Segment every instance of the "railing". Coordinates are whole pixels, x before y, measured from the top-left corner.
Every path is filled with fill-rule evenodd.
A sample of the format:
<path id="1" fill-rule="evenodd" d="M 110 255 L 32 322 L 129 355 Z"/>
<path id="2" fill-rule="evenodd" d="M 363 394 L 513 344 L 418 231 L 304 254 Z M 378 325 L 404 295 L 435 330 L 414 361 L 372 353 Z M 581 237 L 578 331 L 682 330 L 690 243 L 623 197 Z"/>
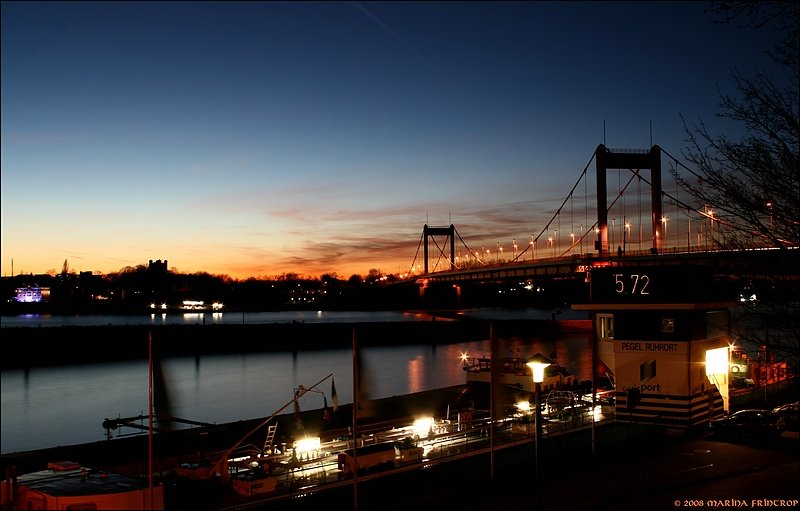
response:
<path id="1" fill-rule="evenodd" d="M 413 446 L 424 449 L 421 461 L 396 459 L 394 465 L 383 463 L 359 471 L 358 481 L 363 482 L 397 473 L 405 472 L 436 464 L 445 463 L 531 443 L 536 438 L 532 413 L 501 417 L 492 421 L 485 410 L 481 413 L 475 412 L 471 421 L 465 422 L 442 420 L 435 423 L 427 435 L 412 437 Z M 261 506 L 268 502 L 288 499 L 303 494 L 311 493 L 354 483 L 351 478 L 338 469 L 337 456 L 353 442 L 340 442 L 327 443 L 322 446 L 318 457 L 291 468 L 276 470 L 271 476 L 275 485 L 274 491 L 254 497 L 245 503 L 240 502 L 222 509 L 246 509 Z M 591 410 L 590 396 L 576 396 L 573 406 L 553 407 L 552 412 L 545 406 L 542 415 L 543 425 L 542 430 L 543 436 L 564 434 L 613 421 L 615 412 L 614 403 L 597 401 L 597 409 Z M 411 429 L 411 424 L 395 424 L 383 423 L 382 430 L 371 428 L 367 438 L 360 438 L 359 445 L 374 445 L 384 442 L 397 442 L 399 438 L 408 436 Z"/>
<path id="2" fill-rule="evenodd" d="M 722 257 L 730 255 L 753 254 L 764 254 L 779 250 L 773 246 L 753 247 L 742 249 L 723 249 L 711 247 L 699 247 L 695 245 L 663 247 L 657 251 L 652 248 L 633 250 L 629 248 L 623 250 L 621 257 L 615 250 L 610 250 L 602 257 L 598 257 L 595 252 L 577 253 L 567 252 L 560 256 L 548 257 L 538 257 L 532 260 L 502 260 L 489 264 L 464 264 L 453 270 L 447 269 L 425 274 L 410 275 L 409 278 L 416 279 L 434 278 L 449 275 L 479 273 L 488 271 L 561 266 L 567 264 L 571 265 L 612 263 L 628 261 L 632 263 L 637 261 L 646 262 L 659 258 L 663 261 L 667 256 L 696 255 L 718 255 Z"/>

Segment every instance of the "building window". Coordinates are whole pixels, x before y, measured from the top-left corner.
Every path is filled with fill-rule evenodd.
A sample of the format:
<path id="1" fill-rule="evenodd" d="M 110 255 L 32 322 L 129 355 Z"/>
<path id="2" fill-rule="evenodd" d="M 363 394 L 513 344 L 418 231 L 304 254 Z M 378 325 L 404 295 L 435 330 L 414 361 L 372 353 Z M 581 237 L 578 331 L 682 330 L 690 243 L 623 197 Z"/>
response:
<path id="1" fill-rule="evenodd" d="M 610 339 L 614 339 L 614 316 L 609 314 L 598 314 L 597 318 L 598 330 L 598 336 L 600 340 Z"/>
<path id="2" fill-rule="evenodd" d="M 662 319 L 661 322 L 661 332 L 664 333 L 674 333 L 674 319 L 670 318 L 666 318 L 668 319 Z"/>

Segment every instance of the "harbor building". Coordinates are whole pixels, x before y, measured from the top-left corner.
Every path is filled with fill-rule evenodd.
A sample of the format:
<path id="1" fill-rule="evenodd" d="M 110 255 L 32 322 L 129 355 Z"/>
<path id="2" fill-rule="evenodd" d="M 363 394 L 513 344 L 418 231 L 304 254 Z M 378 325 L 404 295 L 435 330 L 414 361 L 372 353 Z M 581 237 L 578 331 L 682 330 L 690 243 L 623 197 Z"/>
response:
<path id="1" fill-rule="evenodd" d="M 712 419 L 731 411 L 731 379 L 730 360 L 733 344 L 730 334 L 730 310 L 735 304 L 725 279 L 715 275 L 713 267 L 674 266 L 626 267 L 620 263 L 613 265 L 606 265 L 587 269 L 586 278 L 590 286 L 590 303 L 572 305 L 573 310 L 588 310 L 593 318 L 594 374 L 597 380 L 597 368 L 602 367 L 615 387 L 616 421 L 656 425 L 682 430 L 704 426 Z"/>

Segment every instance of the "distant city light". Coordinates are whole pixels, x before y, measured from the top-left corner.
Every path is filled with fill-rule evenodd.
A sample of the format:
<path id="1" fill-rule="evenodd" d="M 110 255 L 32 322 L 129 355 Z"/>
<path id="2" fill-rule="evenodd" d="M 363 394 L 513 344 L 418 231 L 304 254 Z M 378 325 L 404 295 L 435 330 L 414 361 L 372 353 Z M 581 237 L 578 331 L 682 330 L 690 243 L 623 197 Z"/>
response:
<path id="1" fill-rule="evenodd" d="M 15 301 L 22 303 L 38 303 L 43 302 L 45 298 L 49 297 L 50 292 L 50 288 L 32 287 L 22 287 L 16 289 Z"/>

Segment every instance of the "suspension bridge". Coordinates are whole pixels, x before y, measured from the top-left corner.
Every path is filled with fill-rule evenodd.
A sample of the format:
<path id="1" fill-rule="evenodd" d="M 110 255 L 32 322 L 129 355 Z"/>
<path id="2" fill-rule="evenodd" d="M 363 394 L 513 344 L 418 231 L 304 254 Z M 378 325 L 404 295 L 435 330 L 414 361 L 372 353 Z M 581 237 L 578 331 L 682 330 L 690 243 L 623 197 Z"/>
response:
<path id="1" fill-rule="evenodd" d="M 601 144 L 596 149 L 565 198 L 540 229 L 509 240 L 508 246 L 500 242 L 471 246 L 453 224 L 446 226 L 424 226 L 408 276 L 414 279 L 449 281 L 565 275 L 583 272 L 590 265 L 624 260 L 628 264 L 683 264 L 690 260 L 695 264 L 718 265 L 721 259 L 763 258 L 763 251 L 768 245 L 754 236 L 748 236 L 748 250 L 758 252 L 754 254 L 722 249 L 728 239 L 741 240 L 742 235 L 720 212 L 725 210 L 710 204 L 696 205 L 678 183 L 677 178 L 703 186 L 700 176 L 656 144 L 647 150 L 610 149 Z M 667 187 L 662 184 L 662 160 L 666 160 L 673 180 Z"/>

